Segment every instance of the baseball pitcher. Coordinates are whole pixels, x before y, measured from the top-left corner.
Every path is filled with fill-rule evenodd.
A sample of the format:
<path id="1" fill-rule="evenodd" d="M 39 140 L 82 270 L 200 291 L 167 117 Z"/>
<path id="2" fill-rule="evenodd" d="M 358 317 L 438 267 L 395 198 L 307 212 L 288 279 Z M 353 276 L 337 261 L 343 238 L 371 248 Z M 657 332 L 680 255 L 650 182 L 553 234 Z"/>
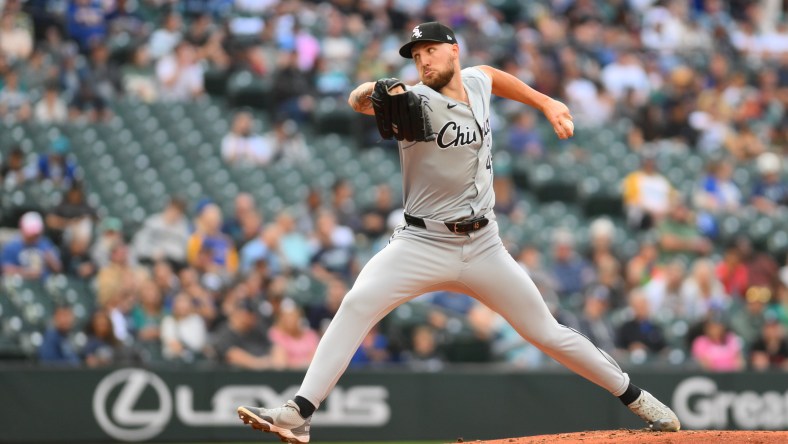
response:
<path id="1" fill-rule="evenodd" d="M 418 24 L 399 54 L 415 63 L 421 82 L 411 87 L 391 78 L 362 84 L 350 94 L 349 104 L 355 111 L 375 116 L 382 138 L 397 138 L 402 167 L 405 216 L 406 225 L 397 228 L 388 245 L 365 265 L 321 341 L 296 397 L 281 408 L 238 407 L 239 417 L 254 428 L 279 435 L 284 442 L 309 443 L 311 415 L 332 390 L 368 331 L 394 308 L 423 293 L 444 289 L 471 295 L 502 315 L 525 339 L 568 368 L 612 393 L 656 431 L 677 431 L 680 425 L 676 414 L 646 391 L 635 386 L 612 358 L 579 332 L 557 323 L 531 279 L 503 247 L 493 211 L 494 201 L 491 151 L 490 104 L 491 94 L 531 106 L 544 114 L 561 140 L 573 136 L 572 116 L 565 105 L 538 92 L 511 75 L 486 65 L 460 69 L 459 50 L 454 31 L 438 22 Z"/>

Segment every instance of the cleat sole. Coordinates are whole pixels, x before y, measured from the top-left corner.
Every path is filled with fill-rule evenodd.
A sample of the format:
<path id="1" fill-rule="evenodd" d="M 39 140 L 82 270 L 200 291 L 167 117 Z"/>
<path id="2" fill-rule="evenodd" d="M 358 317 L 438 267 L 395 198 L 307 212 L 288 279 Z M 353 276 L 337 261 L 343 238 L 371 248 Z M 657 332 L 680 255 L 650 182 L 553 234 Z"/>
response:
<path id="1" fill-rule="evenodd" d="M 269 423 L 252 412 L 240 406 L 237 410 L 239 418 L 246 424 L 250 425 L 253 429 L 268 433 L 273 433 L 277 435 L 282 442 L 292 444 L 307 444 L 309 441 L 309 437 L 305 440 L 300 440 L 293 435 L 289 430 L 281 429 Z"/>

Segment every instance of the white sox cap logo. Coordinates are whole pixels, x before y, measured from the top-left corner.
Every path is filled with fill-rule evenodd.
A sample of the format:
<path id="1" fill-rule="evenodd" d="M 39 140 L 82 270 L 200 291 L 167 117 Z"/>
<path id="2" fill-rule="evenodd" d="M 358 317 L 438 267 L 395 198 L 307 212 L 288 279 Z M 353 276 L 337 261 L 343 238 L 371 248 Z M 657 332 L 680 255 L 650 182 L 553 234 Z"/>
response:
<path id="1" fill-rule="evenodd" d="M 421 38 L 422 37 L 422 33 L 418 26 L 415 26 L 413 30 L 413 37 L 417 38 Z"/>

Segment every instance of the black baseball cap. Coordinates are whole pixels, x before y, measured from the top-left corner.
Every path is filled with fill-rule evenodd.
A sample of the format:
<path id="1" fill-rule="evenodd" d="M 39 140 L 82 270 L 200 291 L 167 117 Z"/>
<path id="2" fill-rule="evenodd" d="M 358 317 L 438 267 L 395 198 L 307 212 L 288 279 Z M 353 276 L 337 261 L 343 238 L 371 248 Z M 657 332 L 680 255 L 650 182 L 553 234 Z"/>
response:
<path id="1" fill-rule="evenodd" d="M 454 44 L 457 43 L 454 32 L 452 29 L 438 22 L 428 22 L 417 25 L 413 28 L 410 41 L 400 48 L 399 53 L 403 58 L 412 58 L 411 50 L 414 45 L 419 42 L 425 41 Z"/>

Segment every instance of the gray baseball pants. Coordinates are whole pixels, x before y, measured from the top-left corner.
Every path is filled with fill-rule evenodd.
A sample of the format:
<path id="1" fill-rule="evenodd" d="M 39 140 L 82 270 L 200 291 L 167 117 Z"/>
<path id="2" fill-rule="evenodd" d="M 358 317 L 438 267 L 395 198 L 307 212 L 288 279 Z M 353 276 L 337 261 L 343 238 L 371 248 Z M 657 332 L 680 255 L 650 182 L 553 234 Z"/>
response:
<path id="1" fill-rule="evenodd" d="M 396 307 L 423 293 L 440 290 L 460 292 L 472 296 L 503 316 L 525 339 L 574 372 L 618 396 L 624 393 L 629 383 L 629 378 L 611 357 L 596 347 L 589 339 L 555 320 L 530 277 L 505 249 L 499 236 L 497 224 L 493 219 L 487 226 L 467 234 L 452 234 L 441 221 L 427 221 L 427 229 L 409 226 L 396 232 L 388 245 L 368 262 L 345 297 L 336 315 L 321 340 L 298 394 L 317 406 L 325 399 L 347 367 L 351 358 L 370 329 Z"/>

